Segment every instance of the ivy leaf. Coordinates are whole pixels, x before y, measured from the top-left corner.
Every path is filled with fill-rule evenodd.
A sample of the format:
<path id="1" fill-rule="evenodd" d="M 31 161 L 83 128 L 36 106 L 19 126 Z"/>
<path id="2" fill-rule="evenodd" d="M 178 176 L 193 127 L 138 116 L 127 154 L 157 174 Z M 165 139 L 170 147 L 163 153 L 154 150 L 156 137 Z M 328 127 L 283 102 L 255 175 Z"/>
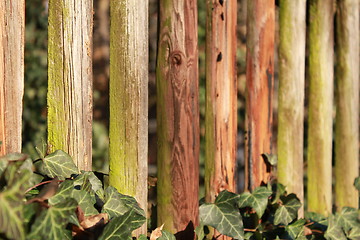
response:
<path id="1" fill-rule="evenodd" d="M 42 211 L 35 221 L 31 228 L 31 232 L 28 238 L 31 239 L 51 239 L 58 240 L 67 239 L 71 239 L 71 232 L 65 228 L 69 221 L 69 217 L 75 210 L 77 206 L 77 202 L 73 199 L 68 199 L 68 200 L 49 207 L 48 209 Z"/>
<path id="2" fill-rule="evenodd" d="M 157 240 L 176 240 L 175 236 L 169 232 L 164 230 L 161 231 L 162 235 L 161 237 L 157 238 Z"/>
<path id="3" fill-rule="evenodd" d="M 269 197 L 272 193 L 272 191 L 265 187 L 257 187 L 253 192 L 253 193 L 246 192 L 240 195 L 240 198 L 238 202 L 239 206 L 239 208 L 248 207 L 252 207 L 256 212 L 259 218 L 262 216 L 267 206 Z"/>
<path id="4" fill-rule="evenodd" d="M 266 161 L 272 166 L 276 166 L 278 161 L 277 159 L 277 155 L 264 153 L 263 155 L 262 153 L 262 155 L 265 160 Z"/>
<path id="5" fill-rule="evenodd" d="M 356 189 L 360 191 L 360 177 L 357 177 L 354 182 L 354 185 Z"/>
<path id="6" fill-rule="evenodd" d="M 279 202 L 280 199 L 282 195 L 284 195 L 286 192 L 286 187 L 280 183 L 277 183 L 275 186 L 275 196 L 272 202 L 272 204 L 274 204 L 278 202 Z"/>
<path id="7" fill-rule="evenodd" d="M 244 232 L 242 219 L 238 208 L 237 203 L 239 199 L 239 195 L 226 191 L 222 191 L 216 199 L 214 203 L 209 203 L 201 205 L 199 210 L 200 222 L 203 225 L 207 225 L 215 228 L 222 234 L 237 239 L 244 239 Z"/>
<path id="8" fill-rule="evenodd" d="M 104 191 L 102 182 L 98 179 L 94 173 L 90 171 L 83 171 L 80 175 L 75 178 L 74 183 L 75 187 L 77 185 L 81 185 L 81 189 L 86 191 L 90 193 L 91 195 L 94 191 L 100 199 L 104 202 L 105 202 Z"/>
<path id="9" fill-rule="evenodd" d="M 201 224 L 195 228 L 195 232 L 197 236 L 197 238 L 198 240 L 202 240 L 204 239 L 206 235 L 205 236 L 204 225 Z"/>
<path id="10" fill-rule="evenodd" d="M 29 180 L 31 176 L 31 172 L 27 169 L 23 169 L 17 174 L 16 178 L 10 176 L 13 180 L 4 191 L 0 192 L 0 229 L 0 233 L 5 234 L 7 238 L 12 239 L 25 239 L 25 233 L 23 223 L 23 205 L 24 191 L 28 184 Z M 15 174 L 15 172 L 12 173 Z"/>
<path id="11" fill-rule="evenodd" d="M 145 217 L 138 214 L 136 209 L 130 209 L 130 210 L 122 215 L 114 217 L 110 221 L 106 226 L 102 234 L 99 239 L 100 240 L 107 240 L 114 239 L 112 240 L 123 239 L 131 239 L 131 232 L 141 226 L 146 221 Z"/>
<path id="12" fill-rule="evenodd" d="M 306 222 L 306 220 L 304 219 L 300 219 L 298 220 L 292 224 L 286 226 L 285 229 L 290 237 L 290 239 L 298 239 L 302 237 L 305 237 L 304 232 L 304 225 Z"/>
<path id="13" fill-rule="evenodd" d="M 358 221 L 358 210 L 354 208 L 348 207 L 344 207 L 341 212 L 337 215 L 337 223 L 343 228 L 345 232 L 347 232 L 351 229 L 355 227 L 359 227 L 360 225 Z"/>
<path id="14" fill-rule="evenodd" d="M 360 227 L 357 226 L 357 227 L 352 228 L 347 236 L 348 236 L 349 239 L 353 239 L 358 240 L 360 239 Z"/>
<path id="15" fill-rule="evenodd" d="M 60 184 L 58 189 L 55 195 L 48 199 L 49 204 L 51 205 L 55 205 L 59 203 L 64 201 L 69 198 L 74 187 L 73 182 L 70 180 L 66 180 Z"/>
<path id="16" fill-rule="evenodd" d="M 70 198 L 74 198 L 77 201 L 85 216 L 89 216 L 93 215 L 98 214 L 98 212 L 93 205 L 97 202 L 96 201 L 95 197 L 90 195 L 91 194 L 83 190 L 79 190 L 75 189 L 73 180 L 65 180 L 65 181 L 61 183 L 59 188 L 56 194 L 48 200 L 49 204 L 54 205 L 67 200 Z"/>
<path id="17" fill-rule="evenodd" d="M 274 224 L 277 225 L 282 224 L 287 225 L 294 220 L 297 216 L 297 212 L 301 205 L 300 201 L 297 198 L 295 194 L 291 194 L 289 195 L 281 198 L 283 205 L 279 206 L 275 213 Z"/>
<path id="18" fill-rule="evenodd" d="M 94 204 L 96 203 L 96 199 L 87 192 L 83 190 L 79 190 L 73 189 L 71 196 L 72 197 L 77 201 L 81 209 L 84 213 L 84 216 L 89 216 L 99 214 L 99 212 L 95 209 Z"/>
<path id="19" fill-rule="evenodd" d="M 139 215 L 141 216 L 145 216 L 145 213 L 143 209 L 141 209 L 136 201 L 133 197 L 121 194 L 114 188 L 114 187 L 110 186 L 105 190 L 105 197 L 106 201 L 103 207 L 102 212 L 104 212 L 108 213 L 110 218 L 120 216 L 132 209 Z"/>
<path id="20" fill-rule="evenodd" d="M 137 240 L 148 240 L 147 236 L 143 234 L 141 234 L 138 238 Z"/>
<path id="21" fill-rule="evenodd" d="M 326 232 L 325 233 L 324 237 L 328 240 L 347 240 L 341 227 L 338 223 L 335 216 L 334 215 L 330 215 L 328 219 L 328 227 Z"/>
<path id="22" fill-rule="evenodd" d="M 62 180 L 66 178 L 70 178 L 72 174 L 78 174 L 79 172 L 78 168 L 77 168 L 72 159 L 68 154 L 61 150 L 58 150 L 46 156 L 43 160 L 44 166 L 43 164 L 43 169 L 46 175 L 47 175 L 51 178 L 53 178 L 57 176 L 60 180 Z"/>

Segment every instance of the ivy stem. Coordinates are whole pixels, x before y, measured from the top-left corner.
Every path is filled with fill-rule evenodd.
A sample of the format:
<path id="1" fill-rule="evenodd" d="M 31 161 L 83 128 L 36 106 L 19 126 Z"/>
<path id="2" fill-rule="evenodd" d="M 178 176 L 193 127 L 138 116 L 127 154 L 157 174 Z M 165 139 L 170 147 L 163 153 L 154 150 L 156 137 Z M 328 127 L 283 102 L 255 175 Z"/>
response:
<path id="1" fill-rule="evenodd" d="M 39 186 L 50 183 L 54 180 L 47 180 L 49 181 L 45 181 L 37 184 L 31 187 L 24 192 L 27 193 L 33 189 L 38 187 Z M 60 182 L 58 183 L 65 181 L 63 180 L 57 180 L 57 182 Z"/>

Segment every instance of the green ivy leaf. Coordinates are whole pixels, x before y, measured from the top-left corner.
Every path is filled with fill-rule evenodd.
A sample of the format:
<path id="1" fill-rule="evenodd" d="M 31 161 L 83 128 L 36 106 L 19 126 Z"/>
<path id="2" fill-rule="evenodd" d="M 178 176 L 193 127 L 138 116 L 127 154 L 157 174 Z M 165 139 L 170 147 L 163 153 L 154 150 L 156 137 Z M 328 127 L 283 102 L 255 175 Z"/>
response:
<path id="1" fill-rule="evenodd" d="M 359 240 L 360 238 L 360 227 L 357 226 L 357 227 L 352 228 L 347 236 L 348 236 L 349 239 L 355 240 Z"/>
<path id="2" fill-rule="evenodd" d="M 354 185 L 356 189 L 360 191 L 360 177 L 357 177 L 354 182 Z"/>
<path id="3" fill-rule="evenodd" d="M 239 195 L 226 191 L 222 191 L 216 199 L 214 203 L 209 203 L 201 205 L 199 210 L 200 222 L 203 225 L 207 225 L 215 228 L 222 234 L 237 239 L 243 239 L 244 237 L 243 222 L 238 208 L 237 203 L 239 199 Z"/>
<path id="4" fill-rule="evenodd" d="M 130 209 L 130 210 L 122 215 L 117 216 L 111 219 L 109 223 L 105 227 L 103 232 L 99 239 L 100 240 L 111 240 L 126 239 L 131 239 L 131 232 L 141 226 L 142 226 L 146 219 L 144 216 L 140 216 L 137 211 L 136 209 Z"/>
<path id="5" fill-rule="evenodd" d="M 337 222 L 344 230 L 346 232 L 351 231 L 349 230 L 356 227 L 360 227 L 360 224 L 358 220 L 358 210 L 354 208 L 348 207 L 344 207 L 341 212 L 337 215 Z"/>
<path id="6" fill-rule="evenodd" d="M 96 202 L 95 196 L 91 196 L 90 193 L 81 189 L 79 190 L 75 189 L 73 180 L 65 180 L 65 181 L 61 183 L 58 190 L 56 194 L 48 200 L 49 204 L 54 205 L 67 200 L 70 198 L 74 198 L 77 201 L 85 216 L 89 216 L 93 215 L 98 214 L 98 212 L 95 208 L 94 205 Z"/>
<path id="7" fill-rule="evenodd" d="M 161 237 L 157 238 L 157 240 L 176 240 L 175 236 L 169 232 L 164 230 L 161 231 L 162 235 Z"/>
<path id="8" fill-rule="evenodd" d="M 246 232 L 244 238 L 244 239 L 248 240 L 255 234 L 252 232 Z"/>
<path id="9" fill-rule="evenodd" d="M 23 223 L 23 202 L 25 189 L 27 188 L 31 175 L 30 171 L 26 169 L 22 169 L 20 172 L 12 171 L 11 170 L 12 174 L 18 173 L 14 176 L 9 176 L 12 180 L 4 191 L 0 192 L 0 228 L 0 232 L 6 235 L 10 239 L 25 239 L 25 233 Z"/>
<path id="10" fill-rule="evenodd" d="M 286 193 L 286 187 L 283 185 L 279 183 L 278 183 L 274 186 L 276 186 L 276 190 L 275 191 L 276 193 L 274 198 L 272 202 L 272 204 L 278 203 L 280 199 L 280 197 Z"/>
<path id="11" fill-rule="evenodd" d="M 143 234 L 141 234 L 138 238 L 137 240 L 148 240 L 147 236 Z"/>
<path id="12" fill-rule="evenodd" d="M 102 182 L 98 179 L 94 173 L 89 171 L 82 171 L 82 173 L 78 176 L 75 178 L 74 183 L 75 187 L 77 185 L 81 185 L 81 189 L 86 191 L 93 195 L 93 192 L 96 193 L 99 198 L 104 202 L 105 202 L 104 191 Z"/>
<path id="13" fill-rule="evenodd" d="M 99 214 L 99 212 L 95 209 L 94 204 L 96 203 L 96 199 L 87 192 L 83 190 L 79 190 L 73 189 L 71 196 L 72 197 L 77 201 L 85 216 L 89 216 Z"/>
<path id="14" fill-rule="evenodd" d="M 47 175 L 51 178 L 57 177 L 61 180 L 65 179 L 66 178 L 70 178 L 72 174 L 78 174 L 79 172 L 78 168 L 77 168 L 72 159 L 68 154 L 61 150 L 58 150 L 48 155 L 43 159 L 43 163 L 44 163 L 43 169 L 46 175 Z"/>
<path id="15" fill-rule="evenodd" d="M 267 162 L 272 166 L 276 166 L 278 161 L 277 159 L 277 155 L 264 153 L 263 155 L 262 153 L 262 155 Z"/>
<path id="16" fill-rule="evenodd" d="M 345 240 L 348 238 L 346 238 L 344 233 L 337 221 L 335 216 L 334 215 L 330 215 L 328 219 L 328 227 L 326 232 L 325 233 L 324 237 L 328 240 Z"/>
<path id="17" fill-rule="evenodd" d="M 132 209 L 139 215 L 141 216 L 145 216 L 145 213 L 143 209 L 141 209 L 136 201 L 133 197 L 121 194 L 114 188 L 114 187 L 110 186 L 105 190 L 105 197 L 106 201 L 103 207 L 102 212 L 108 213 L 110 218 L 120 216 Z"/>
<path id="18" fill-rule="evenodd" d="M 197 235 L 197 239 L 199 240 L 203 240 L 204 239 L 206 235 L 205 236 L 204 225 L 201 224 L 195 228 L 195 234 Z"/>
<path id="19" fill-rule="evenodd" d="M 295 194 L 291 194 L 285 197 L 281 197 L 282 203 L 284 204 L 279 206 L 275 213 L 274 223 L 275 225 L 282 224 L 287 225 L 294 220 L 297 216 L 297 212 L 301 205 L 300 201 L 297 198 Z"/>
<path id="20" fill-rule="evenodd" d="M 240 198 L 238 202 L 239 206 L 239 208 L 248 207 L 252 207 L 256 212 L 260 219 L 263 214 L 267 206 L 269 197 L 272 193 L 272 191 L 265 187 L 257 187 L 253 192 L 253 193 L 246 192 L 240 195 Z"/>
<path id="21" fill-rule="evenodd" d="M 31 239 L 46 239 L 61 240 L 69 238 L 71 239 L 71 232 L 65 228 L 69 221 L 69 217 L 75 210 L 77 206 L 77 203 L 75 199 L 68 199 L 68 200 L 49 207 L 48 209 L 42 211 L 35 221 L 31 228 L 31 232 L 28 238 Z"/>
<path id="22" fill-rule="evenodd" d="M 286 226 L 285 229 L 292 240 L 293 239 L 298 239 L 304 237 L 305 237 L 304 232 L 304 226 L 306 222 L 306 220 L 304 219 L 300 219 L 298 220 L 292 224 Z"/>

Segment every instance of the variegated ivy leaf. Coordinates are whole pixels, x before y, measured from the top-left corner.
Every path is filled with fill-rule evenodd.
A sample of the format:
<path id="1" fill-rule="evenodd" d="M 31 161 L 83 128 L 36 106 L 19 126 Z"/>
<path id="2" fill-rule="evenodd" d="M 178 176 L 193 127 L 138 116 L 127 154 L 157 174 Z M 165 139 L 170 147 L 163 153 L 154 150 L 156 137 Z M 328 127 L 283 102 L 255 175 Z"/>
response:
<path id="1" fill-rule="evenodd" d="M 23 169 L 19 172 L 15 171 L 11 171 L 14 175 L 16 172 L 16 178 L 13 176 L 8 176 L 13 180 L 4 191 L 0 192 L 0 233 L 4 234 L 7 238 L 12 239 L 25 239 L 25 235 L 23 221 L 24 223 L 23 210 L 24 203 L 23 201 L 25 189 L 27 188 L 31 176 L 31 172 L 27 169 Z"/>
<path id="2" fill-rule="evenodd" d="M 74 185 L 80 185 L 82 190 L 84 190 L 88 192 L 93 195 L 93 193 L 96 193 L 99 198 L 104 202 L 105 202 L 105 199 L 103 186 L 102 182 L 98 179 L 94 173 L 95 172 L 87 171 L 82 171 L 82 173 L 78 176 L 76 177 L 74 181 Z"/>
<path id="3" fill-rule="evenodd" d="M 140 207 L 136 201 L 133 197 L 121 194 L 114 188 L 114 187 L 110 186 L 105 190 L 105 200 L 106 200 L 104 205 L 102 211 L 108 213 L 110 218 L 120 216 L 132 209 L 139 215 L 141 216 L 145 216 L 145 214 L 144 210 L 140 208 Z"/>
<path id="4" fill-rule="evenodd" d="M 133 208 L 126 212 L 122 215 L 117 216 L 111 219 L 109 223 L 105 227 L 103 232 L 99 239 L 99 240 L 118 239 L 131 239 L 131 232 L 136 229 L 143 225 L 146 220 L 147 219 L 143 216 L 139 215 L 136 210 L 136 209 Z"/>
<path id="5" fill-rule="evenodd" d="M 307 239 L 306 238 L 304 234 L 304 226 L 306 222 L 306 220 L 304 219 L 300 219 L 295 222 L 291 224 L 286 226 L 285 229 L 288 234 L 291 240 L 292 239 L 296 239 L 303 238 Z"/>
<path id="6" fill-rule="evenodd" d="M 222 191 L 216 199 L 214 203 L 208 203 L 201 205 L 199 210 L 200 222 L 201 224 L 213 227 L 217 229 L 221 234 L 237 239 L 244 239 L 244 232 L 242 219 L 238 208 L 237 203 L 239 199 L 239 195 L 226 191 Z"/>
<path id="7" fill-rule="evenodd" d="M 328 240 L 347 240 L 347 239 L 341 227 L 338 223 L 338 222 L 335 215 L 330 215 L 328 219 L 328 227 L 325 233 L 324 237 Z"/>
<path id="8" fill-rule="evenodd" d="M 49 207 L 49 208 L 42 211 L 35 221 L 31 228 L 31 232 L 27 239 L 33 239 L 40 240 L 51 239 L 56 240 L 71 239 L 71 232 L 65 228 L 69 221 L 69 217 L 75 210 L 78 204 L 74 199 L 68 199 L 68 200 Z"/>
<path id="9" fill-rule="evenodd" d="M 246 192 L 240 195 L 240 197 L 238 202 L 239 208 L 248 207 L 250 207 L 254 209 L 259 217 L 260 219 L 263 214 L 268 204 L 268 199 L 269 197 L 272 193 L 272 191 L 265 187 L 257 187 L 253 192 L 253 193 Z"/>
<path id="10" fill-rule="evenodd" d="M 78 174 L 79 172 L 78 168 L 77 168 L 72 159 L 68 154 L 61 150 L 58 150 L 46 156 L 43 160 L 43 169 L 46 175 L 47 175 L 51 178 L 57 177 L 61 180 L 65 179 L 66 178 L 70 178 L 72 174 Z"/>
<path id="11" fill-rule="evenodd" d="M 300 202 L 297 198 L 295 194 L 291 194 L 285 197 L 281 197 L 283 204 L 279 206 L 275 213 L 274 223 L 275 225 L 282 224 L 287 225 L 294 220 L 297 216 L 298 209 L 302 206 Z"/>
<path id="12" fill-rule="evenodd" d="M 359 215 L 358 210 L 354 208 L 348 207 L 344 207 L 341 212 L 337 214 L 337 223 L 343 228 L 345 232 L 349 232 L 352 228 L 360 227 L 360 224 L 358 219 Z"/>
<path id="13" fill-rule="evenodd" d="M 159 240 L 176 240 L 175 236 L 169 232 L 164 230 L 161 231 L 162 234 L 163 235 L 156 239 Z"/>

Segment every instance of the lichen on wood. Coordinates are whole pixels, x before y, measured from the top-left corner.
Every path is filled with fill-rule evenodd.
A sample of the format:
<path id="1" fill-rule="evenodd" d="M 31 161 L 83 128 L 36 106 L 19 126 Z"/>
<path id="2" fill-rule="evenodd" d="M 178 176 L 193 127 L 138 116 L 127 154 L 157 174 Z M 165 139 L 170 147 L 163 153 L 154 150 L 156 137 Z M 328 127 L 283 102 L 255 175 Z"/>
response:
<path id="1" fill-rule="evenodd" d="M 50 152 L 60 149 L 66 151 L 72 156 L 75 163 L 79 169 L 86 170 L 91 170 L 92 166 L 92 40 L 93 18 L 93 0 L 78 1 L 62 0 L 49 0 L 48 49 L 48 143 Z"/>
<path id="2" fill-rule="evenodd" d="M 125 0 L 123 1 L 110 1 L 110 15 L 111 19 L 110 32 L 110 130 L 109 134 L 110 140 L 109 152 L 110 154 L 110 160 L 109 183 L 113 186 L 121 193 L 133 196 L 138 202 L 143 209 L 147 209 L 147 163 L 148 141 L 148 0 Z M 147 230 L 146 223 L 135 234 L 146 234 Z"/>
<path id="3" fill-rule="evenodd" d="M 289 193 L 295 193 L 302 203 L 304 199 L 303 170 L 303 149 L 304 127 L 304 106 L 305 84 L 305 49 L 306 27 L 306 0 L 280 0 L 280 20 L 279 24 L 280 31 L 279 42 L 279 80 L 278 103 L 278 129 L 277 142 L 278 164 L 277 168 L 278 180 L 280 183 L 285 185 Z M 303 216 L 303 207 L 299 211 L 300 215 Z"/>
<path id="4" fill-rule="evenodd" d="M 309 36 L 308 40 L 309 56 L 309 69 L 308 73 L 309 79 L 309 104 L 308 131 L 307 170 L 308 174 L 307 195 L 312 197 L 308 199 L 308 211 L 316 212 L 325 215 L 332 213 L 332 148 L 333 86 L 333 14 L 334 1 L 330 0 L 326 1 L 320 0 L 309 0 Z"/>
<path id="5" fill-rule="evenodd" d="M 359 13 L 360 9 L 358 0 L 337 0 L 336 27 L 336 55 L 337 59 L 336 64 L 336 86 L 335 90 L 336 96 L 335 144 L 335 204 L 338 211 L 347 206 L 357 208 L 359 199 L 358 192 L 353 185 L 355 179 L 359 173 L 359 91 L 359 47 L 360 43 L 359 38 L 360 34 L 359 29 Z"/>

